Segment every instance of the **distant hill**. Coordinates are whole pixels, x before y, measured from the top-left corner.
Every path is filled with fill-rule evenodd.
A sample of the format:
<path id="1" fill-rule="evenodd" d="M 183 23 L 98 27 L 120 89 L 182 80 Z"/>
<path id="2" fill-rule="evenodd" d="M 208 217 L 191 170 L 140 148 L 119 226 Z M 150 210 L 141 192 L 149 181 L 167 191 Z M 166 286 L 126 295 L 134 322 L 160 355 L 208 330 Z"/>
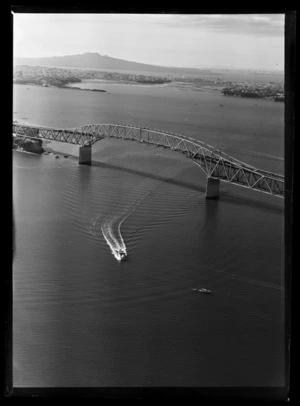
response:
<path id="1" fill-rule="evenodd" d="M 186 68 L 181 68 L 161 66 L 146 64 L 110 57 L 106 55 L 101 55 L 98 53 L 84 53 L 84 54 L 60 56 L 41 58 L 15 58 L 14 63 L 16 65 L 30 65 L 47 66 L 68 67 L 92 69 L 118 70 L 135 71 L 152 73 L 188 74 L 193 74 L 210 73 L 210 70 L 206 69 Z"/>

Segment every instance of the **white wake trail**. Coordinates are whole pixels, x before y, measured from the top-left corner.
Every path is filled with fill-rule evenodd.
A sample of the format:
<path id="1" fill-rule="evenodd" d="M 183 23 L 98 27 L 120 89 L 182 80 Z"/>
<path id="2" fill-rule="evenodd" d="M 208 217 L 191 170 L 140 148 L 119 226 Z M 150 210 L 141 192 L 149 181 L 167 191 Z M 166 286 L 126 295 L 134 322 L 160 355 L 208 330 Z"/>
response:
<path id="1" fill-rule="evenodd" d="M 121 233 L 121 227 L 122 223 L 126 220 L 139 205 L 150 192 L 149 192 L 142 196 L 139 200 L 124 216 L 124 211 L 121 215 L 109 216 L 105 219 L 101 226 L 102 233 L 106 241 L 110 248 L 112 253 L 117 260 L 122 260 L 119 251 L 122 250 L 127 256 L 127 251 L 126 246 Z M 114 227 L 117 234 L 117 238 L 114 232 Z M 123 218 L 121 217 L 123 214 Z"/>
<path id="2" fill-rule="evenodd" d="M 112 253 L 117 260 L 121 260 L 121 255 L 120 257 L 119 251 L 121 250 L 127 254 L 126 247 L 126 246 L 122 237 L 120 230 L 121 223 L 125 220 L 126 217 L 122 219 L 119 223 L 117 227 L 117 231 L 119 239 L 115 236 L 114 231 L 114 226 L 117 222 L 120 219 L 116 216 L 112 217 L 114 218 L 109 217 L 105 220 L 101 226 L 102 233 L 106 241 L 110 248 Z"/>

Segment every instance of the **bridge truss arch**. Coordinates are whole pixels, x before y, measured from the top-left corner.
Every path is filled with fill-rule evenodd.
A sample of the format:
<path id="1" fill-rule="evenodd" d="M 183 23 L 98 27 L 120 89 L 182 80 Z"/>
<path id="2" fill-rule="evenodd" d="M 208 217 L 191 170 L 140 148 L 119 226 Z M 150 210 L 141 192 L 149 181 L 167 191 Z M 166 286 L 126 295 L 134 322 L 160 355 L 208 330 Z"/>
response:
<path id="1" fill-rule="evenodd" d="M 84 132 L 94 135 L 94 139 L 89 143 L 93 144 L 99 140 L 105 138 L 115 138 L 153 145 L 157 147 L 168 149 L 182 154 L 191 160 L 203 170 L 208 177 L 239 185 L 262 192 L 282 197 L 284 197 L 284 177 L 280 175 L 257 169 L 238 160 L 213 147 L 198 140 L 182 135 L 160 130 L 128 125 L 110 124 L 94 124 L 81 127 Z"/>
<path id="2" fill-rule="evenodd" d="M 230 183 L 279 197 L 284 197 L 284 176 L 258 169 L 240 161 L 209 145 L 198 140 L 182 135 L 165 131 L 129 125 L 113 124 L 89 124 L 77 128 L 63 129 L 33 126 L 23 124 L 13 123 L 13 133 L 30 138 L 37 138 L 65 142 L 82 146 L 91 146 L 97 142 L 105 138 L 113 138 L 132 141 L 167 149 L 184 155 L 191 160 L 204 171 L 208 178 L 214 179 Z"/>

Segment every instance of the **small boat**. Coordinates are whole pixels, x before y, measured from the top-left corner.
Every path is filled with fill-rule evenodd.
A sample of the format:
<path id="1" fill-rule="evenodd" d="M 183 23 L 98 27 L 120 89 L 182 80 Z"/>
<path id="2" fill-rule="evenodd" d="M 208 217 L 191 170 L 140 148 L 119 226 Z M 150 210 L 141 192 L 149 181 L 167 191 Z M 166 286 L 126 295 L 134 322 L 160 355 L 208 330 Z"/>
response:
<path id="1" fill-rule="evenodd" d="M 118 251 L 120 258 L 121 262 L 122 261 L 126 259 L 127 255 L 123 250 L 119 250 L 119 253 Z"/>
<path id="2" fill-rule="evenodd" d="M 208 289 L 205 288 L 195 289 L 196 288 L 192 289 L 193 291 L 201 293 L 210 294 L 212 293 L 212 291 Z"/>
<path id="3" fill-rule="evenodd" d="M 209 294 L 213 292 L 212 291 L 208 289 L 204 288 L 201 288 L 197 290 L 199 291 L 197 292 Z"/>

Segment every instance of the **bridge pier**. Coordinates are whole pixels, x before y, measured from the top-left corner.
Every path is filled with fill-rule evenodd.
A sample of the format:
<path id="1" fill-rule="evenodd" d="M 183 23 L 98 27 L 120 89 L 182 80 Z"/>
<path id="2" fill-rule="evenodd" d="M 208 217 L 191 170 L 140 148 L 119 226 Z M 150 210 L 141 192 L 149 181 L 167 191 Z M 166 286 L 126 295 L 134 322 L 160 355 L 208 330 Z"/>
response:
<path id="1" fill-rule="evenodd" d="M 84 145 L 80 147 L 79 148 L 79 164 L 90 165 L 91 165 L 92 161 L 91 159 L 92 153 L 92 146 L 90 145 Z"/>
<path id="2" fill-rule="evenodd" d="M 218 199 L 219 197 L 220 180 L 209 177 L 207 177 L 206 192 L 206 199 Z"/>

